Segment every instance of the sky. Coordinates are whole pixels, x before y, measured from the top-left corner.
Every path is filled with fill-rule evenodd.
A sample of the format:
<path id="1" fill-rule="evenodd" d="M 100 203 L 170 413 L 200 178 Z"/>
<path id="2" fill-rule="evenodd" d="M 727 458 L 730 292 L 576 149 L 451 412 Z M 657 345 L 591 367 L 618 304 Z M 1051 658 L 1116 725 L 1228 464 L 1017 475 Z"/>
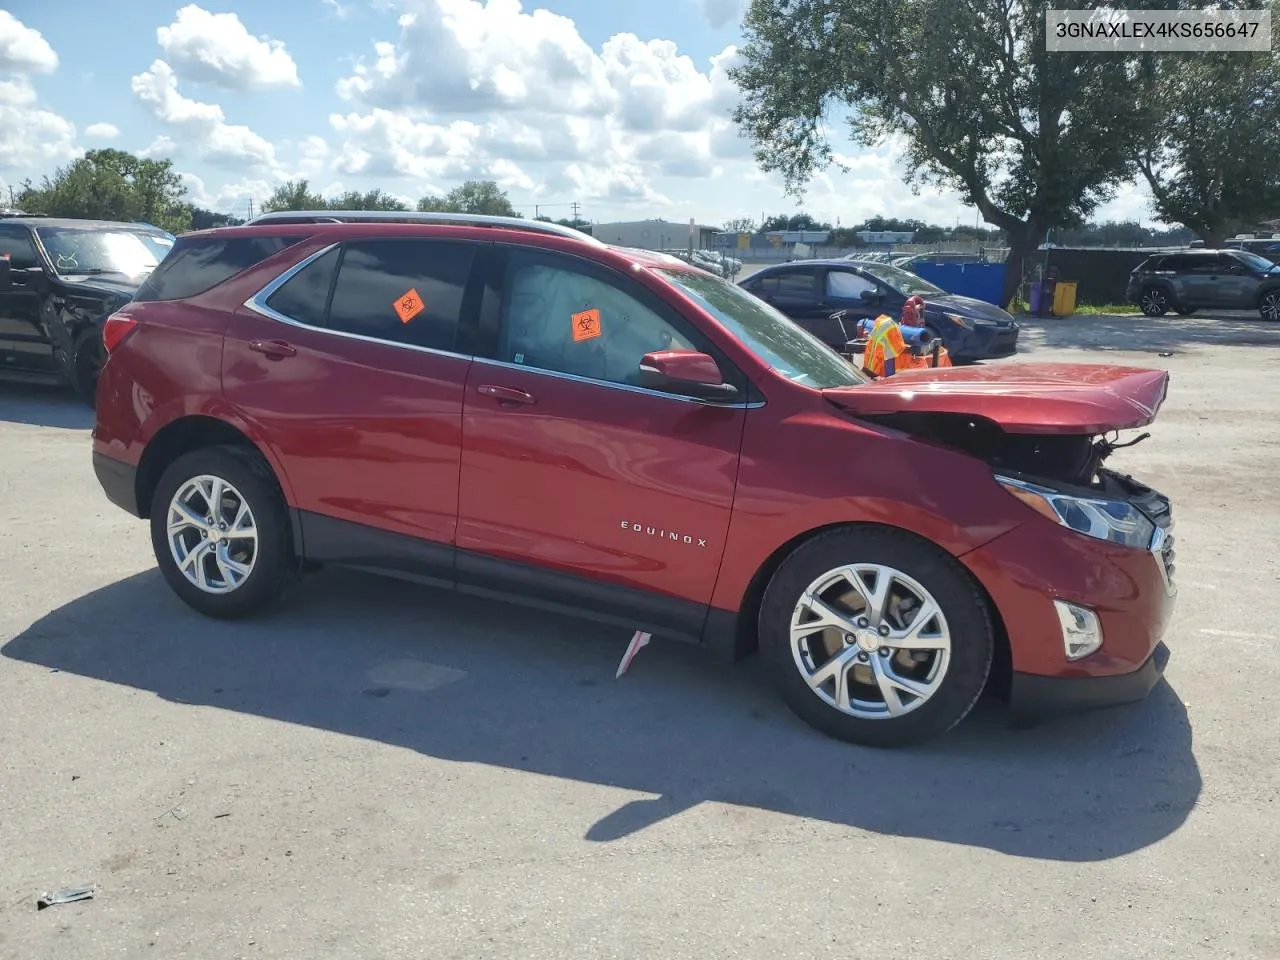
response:
<path id="1" fill-rule="evenodd" d="M 729 116 L 739 96 L 727 72 L 739 58 L 743 0 L 155 0 L 8 0 L 0 11 L 0 189 L 48 174 L 91 148 L 113 147 L 174 162 L 195 205 L 243 216 L 285 180 L 305 177 L 324 194 L 380 188 L 411 203 L 426 194 L 440 195 L 467 179 L 495 179 L 523 214 L 571 217 L 575 202 L 582 217 L 595 222 L 651 218 L 719 225 L 732 218 L 801 212 L 848 227 L 876 215 L 947 224 L 979 222 L 956 195 L 929 189 L 916 193 L 904 183 L 899 151 L 891 144 L 866 150 L 837 135 L 834 145 L 850 170 L 829 169 L 815 177 L 801 201 L 786 196 L 780 177 L 761 172 Z M 1153 219 L 1146 194 L 1136 186 L 1125 190 L 1094 219 Z"/>

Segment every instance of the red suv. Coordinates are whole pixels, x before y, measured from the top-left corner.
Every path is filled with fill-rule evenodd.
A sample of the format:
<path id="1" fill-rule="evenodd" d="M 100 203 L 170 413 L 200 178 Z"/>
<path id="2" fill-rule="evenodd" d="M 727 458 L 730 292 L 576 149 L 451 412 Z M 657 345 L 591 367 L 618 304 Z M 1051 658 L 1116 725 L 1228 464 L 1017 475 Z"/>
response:
<path id="1" fill-rule="evenodd" d="M 875 382 L 751 293 L 669 256 L 607 246 L 577 232 L 538 222 L 440 215 L 295 213 L 262 216 L 249 225 L 188 234 L 103 330 L 108 357 L 98 388 L 93 464 L 109 499 L 149 523 L 159 568 L 181 600 L 210 617 L 237 617 L 265 607 L 299 572 L 323 563 L 375 571 L 695 642 L 732 660 L 759 647 L 786 702 L 807 722 L 833 736 L 868 745 L 902 745 L 947 731 L 992 687 L 1024 714 L 1141 700 L 1160 679 L 1168 653 L 1159 641 L 1174 602 L 1171 510 L 1164 496 L 1100 465 L 1114 446 L 1099 436 L 1151 422 L 1168 389 L 1165 371 L 1111 366 L 1024 364 L 917 371 Z"/>

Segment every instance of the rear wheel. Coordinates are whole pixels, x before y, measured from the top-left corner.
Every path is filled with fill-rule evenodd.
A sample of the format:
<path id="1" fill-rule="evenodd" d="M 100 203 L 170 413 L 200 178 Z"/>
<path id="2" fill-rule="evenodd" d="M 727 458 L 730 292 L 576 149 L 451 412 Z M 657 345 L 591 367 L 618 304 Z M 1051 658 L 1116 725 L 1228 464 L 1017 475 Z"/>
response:
<path id="1" fill-rule="evenodd" d="M 1140 306 L 1144 314 L 1150 317 L 1156 317 L 1164 315 L 1169 310 L 1169 298 L 1167 293 L 1162 287 L 1152 286 L 1143 290 L 1140 297 Z"/>
<path id="2" fill-rule="evenodd" d="M 71 358 L 71 384 L 79 399 L 91 407 L 96 405 L 96 386 L 106 357 L 101 328 L 94 325 L 81 331 L 74 339 Z"/>
<path id="3" fill-rule="evenodd" d="M 233 446 L 215 446 L 184 454 L 165 470 L 156 488 L 150 513 L 153 548 L 160 570 L 172 589 L 192 608 L 211 617 L 234 618 L 264 609 L 278 597 L 291 576 L 294 565 L 288 512 L 272 472 L 255 451 Z"/>
<path id="4" fill-rule="evenodd" d="M 759 621 L 761 647 L 782 697 L 797 715 L 820 731 L 849 742 L 878 747 L 905 746 L 942 734 L 969 713 L 985 686 L 993 658 L 994 634 L 984 599 L 965 570 L 945 552 L 910 535 L 883 527 L 831 531 L 804 543 L 782 563 L 765 591 Z"/>
<path id="5" fill-rule="evenodd" d="M 1262 319 L 1274 322 L 1280 321 L 1280 289 L 1267 291 L 1259 298 L 1259 311 Z"/>

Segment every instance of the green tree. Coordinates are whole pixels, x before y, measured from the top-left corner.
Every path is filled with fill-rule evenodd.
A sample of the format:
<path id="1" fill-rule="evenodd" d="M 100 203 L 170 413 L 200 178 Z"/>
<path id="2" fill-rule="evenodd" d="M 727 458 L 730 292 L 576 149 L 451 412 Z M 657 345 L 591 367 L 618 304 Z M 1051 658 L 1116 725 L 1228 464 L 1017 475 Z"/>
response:
<path id="1" fill-rule="evenodd" d="M 175 233 L 190 229 L 192 209 L 182 202 L 186 190 L 169 160 L 143 158 L 115 149 L 91 150 L 67 166 L 59 168 L 52 177 L 45 176 L 38 188 L 26 182 L 18 199 L 19 206 L 26 211 L 60 217 L 150 223 Z"/>
<path id="2" fill-rule="evenodd" d="M 443 197 L 425 196 L 418 201 L 417 209 L 421 212 L 436 212 L 478 214 L 498 216 L 519 217 L 518 213 L 510 202 L 506 193 L 499 188 L 496 182 L 469 180 Z"/>
<path id="3" fill-rule="evenodd" d="M 298 180 L 289 180 L 279 186 L 263 204 L 262 209 L 263 213 L 270 212 L 328 209 L 328 203 L 320 194 L 311 192 L 308 179 L 303 178 Z"/>
<path id="4" fill-rule="evenodd" d="M 1150 135 L 1138 142 L 1137 164 L 1150 188 L 1160 220 L 1186 225 L 1210 247 L 1219 247 L 1233 233 L 1280 214 L 1280 60 L 1280 52 L 1170 55 L 1158 60 L 1144 102 L 1151 111 Z M 1274 3 L 1273 22 L 1280 22 L 1280 3 Z"/>
<path id="5" fill-rule="evenodd" d="M 1044 47 L 1045 12 L 1051 0 L 752 0 L 744 25 L 742 63 L 731 71 L 744 95 L 734 117 L 754 143 L 757 162 L 765 169 L 780 172 L 796 196 L 816 171 L 837 162 L 824 128 L 832 108 L 847 111 L 853 140 L 871 147 L 896 136 L 905 142 L 908 182 L 954 188 L 1010 241 L 1006 300 L 1020 283 L 1026 258 L 1041 242 L 1048 227 L 1078 223 L 1135 173 L 1130 144 L 1145 122 L 1134 88 L 1139 58 L 1119 53 L 1048 53 Z M 1127 0 L 1129 8 L 1150 5 L 1143 0 Z"/>
<path id="6" fill-rule="evenodd" d="M 324 202 L 325 208 L 332 210 L 391 211 L 408 211 L 408 206 L 401 201 L 379 189 L 362 193 L 355 191 L 348 191 L 337 197 Z"/>
<path id="7" fill-rule="evenodd" d="M 244 221 L 228 214 L 219 213 L 199 207 L 190 207 L 191 215 L 191 229 L 198 230 L 210 229 L 220 227 L 241 225 Z"/>

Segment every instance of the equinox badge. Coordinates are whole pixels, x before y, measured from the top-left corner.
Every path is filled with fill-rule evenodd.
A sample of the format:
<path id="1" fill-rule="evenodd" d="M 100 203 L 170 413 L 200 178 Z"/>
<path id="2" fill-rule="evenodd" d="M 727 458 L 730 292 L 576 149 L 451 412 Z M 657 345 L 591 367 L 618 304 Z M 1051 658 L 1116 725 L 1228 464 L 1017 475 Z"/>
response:
<path id="1" fill-rule="evenodd" d="M 697 546 L 703 548 L 707 547 L 707 541 L 702 538 L 697 538 L 676 532 L 650 526 L 644 526 L 640 524 L 623 520 L 620 525 L 622 529 L 660 538 Z"/>

